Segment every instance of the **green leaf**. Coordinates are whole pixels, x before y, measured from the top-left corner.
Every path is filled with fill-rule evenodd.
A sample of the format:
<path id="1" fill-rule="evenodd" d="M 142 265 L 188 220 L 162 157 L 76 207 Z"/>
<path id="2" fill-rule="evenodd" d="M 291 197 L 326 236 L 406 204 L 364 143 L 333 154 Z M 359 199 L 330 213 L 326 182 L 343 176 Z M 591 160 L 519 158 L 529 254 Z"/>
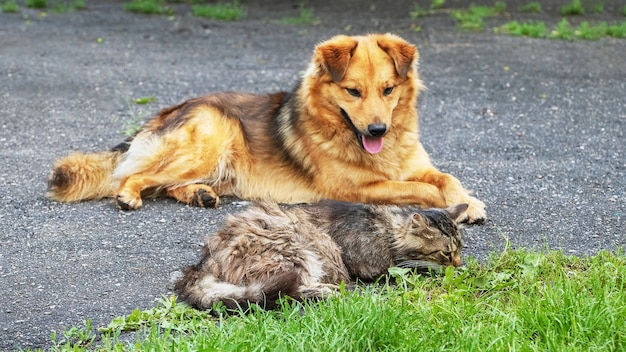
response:
<path id="1" fill-rule="evenodd" d="M 149 96 L 151 97 L 144 97 L 136 99 L 133 100 L 134 103 L 139 105 L 143 105 L 157 101 L 155 100 L 157 99 L 153 96 Z"/>

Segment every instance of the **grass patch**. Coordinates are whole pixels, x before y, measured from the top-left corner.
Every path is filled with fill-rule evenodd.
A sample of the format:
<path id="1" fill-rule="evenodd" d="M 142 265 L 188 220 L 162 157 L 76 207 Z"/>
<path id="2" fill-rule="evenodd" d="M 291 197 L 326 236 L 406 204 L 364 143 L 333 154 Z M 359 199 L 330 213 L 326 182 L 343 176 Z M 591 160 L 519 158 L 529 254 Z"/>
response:
<path id="1" fill-rule="evenodd" d="M 581 22 L 579 26 L 575 28 L 571 26 L 569 22 L 566 18 L 562 18 L 552 31 L 547 32 L 545 22 L 538 22 L 530 21 L 521 23 L 516 21 L 510 22 L 494 29 L 494 33 L 506 34 L 518 36 L 524 36 L 536 38 L 546 38 L 566 40 L 573 40 L 577 39 L 586 40 L 597 40 L 604 37 L 626 38 L 626 22 L 614 25 L 609 25 L 605 22 L 601 22 L 597 24 L 591 24 L 586 21 Z"/>
<path id="2" fill-rule="evenodd" d="M 66 351 L 103 350 L 174 350 L 179 351 L 218 350 L 233 351 L 252 350 L 289 351 L 308 350 L 325 351 L 350 350 L 408 350 L 419 346 L 420 350 L 492 351 L 527 350 L 575 351 L 579 350 L 610 351 L 620 350 L 626 342 L 626 259 L 623 252 L 616 253 L 604 252 L 588 257 L 566 256 L 560 252 L 552 251 L 543 253 L 507 249 L 502 254 L 492 256 L 484 266 L 469 258 L 464 268 L 446 270 L 445 275 L 434 277 L 414 275 L 408 271 L 395 269 L 391 271 L 397 282 L 395 286 L 385 284 L 361 287 L 353 292 L 344 290 L 337 296 L 318 302 L 298 303 L 285 299 L 277 311 L 253 310 L 251 314 L 228 316 L 220 308 L 216 318 L 176 302 L 175 297 L 166 298 L 156 307 L 145 311 L 135 310 L 128 316 L 115 318 L 108 327 L 101 329 L 101 339 L 95 347 L 88 329 L 73 328 L 65 332 L 70 338 L 56 343 L 54 350 Z M 131 342 L 124 342 L 120 337 L 123 331 L 138 331 Z"/>
<path id="3" fill-rule="evenodd" d="M 437 9 L 442 8 L 445 4 L 445 0 L 432 0 L 430 7 L 432 9 Z"/>
<path id="4" fill-rule="evenodd" d="M 519 12 L 528 13 L 540 13 L 542 12 L 542 8 L 541 4 L 537 1 L 533 1 L 519 7 L 518 10 Z"/>
<path id="5" fill-rule="evenodd" d="M 417 3 L 415 3 L 412 10 L 411 9 L 410 14 L 411 18 L 415 19 L 421 17 L 427 16 L 432 14 L 432 11 L 423 7 Z"/>
<path id="6" fill-rule="evenodd" d="M 52 11 L 59 14 L 66 13 L 75 10 L 83 10 L 86 6 L 85 0 L 74 0 L 74 1 L 70 3 L 58 2 L 54 2 L 52 5 Z"/>
<path id="7" fill-rule="evenodd" d="M 81 10 L 85 9 L 86 5 L 86 4 L 85 0 L 76 0 L 72 2 L 71 7 L 76 10 Z"/>
<path id="8" fill-rule="evenodd" d="M 15 0 L 10 0 L 6 1 L 0 5 L 0 8 L 3 13 L 16 13 L 19 11 L 19 7 L 16 2 Z"/>
<path id="9" fill-rule="evenodd" d="M 166 6 L 162 0 L 133 0 L 130 2 L 123 4 L 124 9 L 129 12 L 142 14 L 153 15 L 174 15 L 174 10 L 170 7 Z"/>
<path id="10" fill-rule="evenodd" d="M 430 15 L 434 13 L 445 5 L 445 0 L 432 0 L 432 1 L 428 9 L 426 9 L 422 7 L 417 3 L 415 3 L 413 9 L 410 13 L 411 18 L 416 18 Z"/>
<path id="11" fill-rule="evenodd" d="M 457 22 L 460 29 L 467 31 L 480 31 L 484 30 L 484 19 L 487 18 L 502 14 L 506 11 L 506 4 L 503 2 L 497 2 L 492 6 L 484 6 L 470 5 L 468 9 L 452 11 L 451 15 Z"/>
<path id="12" fill-rule="evenodd" d="M 571 27 L 569 23 L 566 18 L 562 18 L 550 35 L 550 38 L 565 40 L 571 40 L 575 39 L 575 29 Z"/>
<path id="13" fill-rule="evenodd" d="M 50 2 L 46 0 L 26 0 L 24 3 L 25 6 L 30 8 L 41 9 L 51 8 L 51 12 L 60 14 L 65 13 L 74 10 L 81 10 L 85 8 L 85 0 L 75 0 L 71 2 L 65 2 L 57 0 L 54 0 Z M 10 0 L 4 2 L 0 7 L 2 12 L 9 13 L 14 13 L 19 11 L 19 7 L 15 0 Z"/>
<path id="14" fill-rule="evenodd" d="M 135 114 L 132 114 L 129 120 L 127 120 L 124 124 L 124 126 L 121 132 L 126 136 L 129 137 L 134 136 L 141 128 L 143 124 L 143 114 L 139 113 Z"/>
<path id="15" fill-rule="evenodd" d="M 39 9 L 47 8 L 48 5 L 47 0 L 26 0 L 25 3 L 25 4 L 26 7 Z"/>
<path id="16" fill-rule="evenodd" d="M 607 27 L 606 23 L 600 23 L 596 25 L 590 25 L 588 21 L 583 21 L 580 25 L 575 32 L 577 38 L 588 40 L 596 40 L 606 35 L 607 31 Z"/>
<path id="17" fill-rule="evenodd" d="M 75 0 L 72 4 L 73 8 L 77 10 L 81 10 L 85 9 L 86 5 L 86 4 L 85 0 Z"/>
<path id="18" fill-rule="evenodd" d="M 569 3 L 564 5 L 560 8 L 560 13 L 564 16 L 568 16 L 583 15 L 585 11 L 583 6 L 581 2 L 581 0 L 571 0 L 573 1 Z"/>
<path id="19" fill-rule="evenodd" d="M 54 345 L 54 350 L 63 350 L 68 351 L 91 347 L 96 339 L 98 337 L 93 332 L 91 328 L 91 320 L 87 320 L 84 327 L 74 327 L 67 329 L 62 333 L 62 337 L 53 332 L 52 337 Z"/>
<path id="20" fill-rule="evenodd" d="M 222 21 L 236 21 L 244 18 L 247 14 L 247 9 L 236 1 L 231 2 L 207 5 L 192 5 L 192 13 L 196 16 L 209 18 Z"/>
<path id="21" fill-rule="evenodd" d="M 130 137 L 136 134 L 141 128 L 143 124 L 143 120 L 147 113 L 143 108 L 137 108 L 133 105 L 144 105 L 155 102 L 156 98 L 153 96 L 148 97 L 143 97 L 135 99 L 128 100 L 127 103 L 130 118 L 124 122 L 124 126 L 121 132 L 126 136 Z"/>
<path id="22" fill-rule="evenodd" d="M 521 23 L 516 21 L 512 21 L 500 27 L 495 29 L 495 33 L 504 33 L 515 36 L 524 36 L 536 38 L 540 38 L 545 37 L 547 32 L 545 22 L 540 22 L 530 21 Z"/>
<path id="23" fill-rule="evenodd" d="M 580 39 L 585 40 L 595 40 L 604 37 L 622 38 L 626 37 L 625 23 L 610 25 L 604 22 L 593 24 L 587 21 L 580 22 L 577 28 L 572 28 L 565 17 L 549 32 L 544 22 L 531 20 L 523 22 L 512 21 L 494 29 L 494 32 L 518 36 L 524 36 L 536 38 L 548 38 L 570 40 Z M 435 14 L 446 13 L 453 17 L 461 30 L 479 32 L 485 30 L 485 19 L 500 15 L 506 15 L 507 6 L 504 2 L 496 1 L 493 6 L 485 6 L 471 5 L 467 8 L 442 8 L 446 0 L 432 0 L 430 7 L 426 8 L 415 2 L 409 16 L 414 19 Z M 585 15 L 585 8 L 580 0 L 572 0 L 559 8 L 562 16 Z M 532 1 L 516 8 L 520 13 L 542 13 L 541 1 Z M 598 14 L 605 13 L 604 3 L 588 3 L 591 13 Z M 626 16 L 626 5 L 620 9 L 621 14 Z M 416 29 L 421 30 L 419 26 L 413 25 Z"/>
<path id="24" fill-rule="evenodd" d="M 302 1 L 299 5 L 299 15 L 294 17 L 285 17 L 281 18 L 280 23 L 288 25 L 307 25 L 319 23 L 319 19 L 315 16 L 313 7 L 307 7 Z"/>
<path id="25" fill-rule="evenodd" d="M 606 34 L 611 37 L 618 38 L 626 38 L 626 22 L 622 22 L 621 24 L 615 25 L 609 25 L 607 28 Z"/>
<path id="26" fill-rule="evenodd" d="M 592 13 L 599 14 L 603 13 L 604 11 L 604 4 L 600 3 L 598 4 L 594 4 L 592 8 Z"/>

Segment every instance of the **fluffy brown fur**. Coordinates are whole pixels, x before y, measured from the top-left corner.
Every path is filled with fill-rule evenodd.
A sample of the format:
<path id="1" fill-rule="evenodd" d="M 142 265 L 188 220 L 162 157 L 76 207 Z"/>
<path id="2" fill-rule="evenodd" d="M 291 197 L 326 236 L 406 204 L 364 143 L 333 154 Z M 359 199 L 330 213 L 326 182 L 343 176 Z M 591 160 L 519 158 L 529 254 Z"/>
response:
<path id="1" fill-rule="evenodd" d="M 183 278 L 175 285 L 180 299 L 199 309 L 211 309 L 214 303 L 221 302 L 229 308 L 241 307 L 245 310 L 251 302 L 266 308 L 273 308 L 279 296 L 286 295 L 296 299 L 322 298 L 337 291 L 341 282 L 353 283 L 356 278 L 367 281 L 375 280 L 386 273 L 389 267 L 398 266 L 423 270 L 441 270 L 443 266 L 461 266 L 462 241 L 460 229 L 455 222 L 468 207 L 464 204 L 445 209 L 429 209 L 326 201 L 315 204 L 290 207 L 269 203 L 262 203 L 243 212 L 230 216 L 216 234 L 207 237 L 201 262 L 186 269 Z"/>
<path id="2" fill-rule="evenodd" d="M 432 164 L 418 137 L 417 97 L 423 86 L 417 71 L 418 52 L 415 47 L 399 37 L 389 34 L 374 34 L 365 36 L 336 36 L 318 45 L 306 72 L 294 92 L 260 95 L 226 92 L 200 97 L 163 110 L 143 127 L 135 137 L 109 152 L 98 154 L 74 154 L 56 161 L 49 183 L 49 197 L 65 202 L 114 196 L 122 209 L 136 209 L 142 206 L 142 192 L 159 189 L 183 203 L 211 207 L 219 206 L 219 195 L 233 195 L 246 199 L 269 199 L 284 203 L 314 202 L 324 198 L 354 202 L 419 205 L 423 207 L 446 207 L 455 204 L 469 204 L 466 214 L 467 222 L 481 222 L 486 216 L 484 203 L 472 197 L 455 177 L 437 170 Z"/>

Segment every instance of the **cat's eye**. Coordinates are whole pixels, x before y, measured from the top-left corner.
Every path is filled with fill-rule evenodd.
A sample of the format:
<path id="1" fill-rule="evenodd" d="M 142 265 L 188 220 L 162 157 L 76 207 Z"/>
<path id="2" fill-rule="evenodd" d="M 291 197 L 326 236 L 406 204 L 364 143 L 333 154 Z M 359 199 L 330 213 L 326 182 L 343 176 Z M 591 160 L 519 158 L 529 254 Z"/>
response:
<path id="1" fill-rule="evenodd" d="M 392 87 L 388 87 L 383 90 L 383 95 L 386 96 L 390 95 L 393 91 L 394 89 L 393 85 Z"/>
<path id="2" fill-rule="evenodd" d="M 346 88 L 346 90 L 351 96 L 356 97 L 361 97 L 361 93 L 358 89 L 350 88 Z"/>

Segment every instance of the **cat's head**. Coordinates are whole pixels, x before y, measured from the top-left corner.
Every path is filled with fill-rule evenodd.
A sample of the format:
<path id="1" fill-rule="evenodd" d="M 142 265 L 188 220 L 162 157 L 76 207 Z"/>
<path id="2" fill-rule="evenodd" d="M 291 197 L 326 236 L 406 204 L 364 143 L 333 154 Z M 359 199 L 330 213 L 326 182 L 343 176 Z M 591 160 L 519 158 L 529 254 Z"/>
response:
<path id="1" fill-rule="evenodd" d="M 461 258 L 462 240 L 459 222 L 463 220 L 464 213 L 467 209 L 468 204 L 460 204 L 444 209 L 430 209 L 416 212 L 409 216 L 403 235 L 396 239 L 396 265 L 400 267 L 414 268 L 424 270 L 440 270 L 448 266 L 459 267 L 462 263 Z"/>

